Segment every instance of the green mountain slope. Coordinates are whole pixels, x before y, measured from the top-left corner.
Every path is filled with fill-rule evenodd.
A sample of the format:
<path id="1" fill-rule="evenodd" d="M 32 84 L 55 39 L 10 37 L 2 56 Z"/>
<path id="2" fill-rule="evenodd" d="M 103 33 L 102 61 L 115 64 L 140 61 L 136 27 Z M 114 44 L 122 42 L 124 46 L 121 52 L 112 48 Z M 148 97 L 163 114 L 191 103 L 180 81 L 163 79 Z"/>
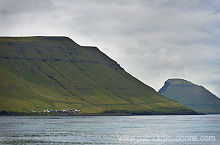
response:
<path id="1" fill-rule="evenodd" d="M 65 109 L 67 108 L 80 109 L 82 113 L 108 113 L 126 112 L 136 114 L 190 114 L 195 112 L 180 104 L 172 101 L 159 94 L 152 88 L 144 84 L 124 71 L 115 61 L 111 59 L 95 47 L 86 47 L 80 46 L 67 37 L 0 37 L 0 95 L 1 99 L 0 106 L 0 110 L 3 111 L 24 112 L 27 110 L 36 110 L 35 106 L 39 106 L 38 110 L 42 109 Z"/>
<path id="2" fill-rule="evenodd" d="M 159 91 L 159 93 L 165 96 L 170 99 L 177 101 L 182 104 L 183 104 L 192 109 L 198 112 L 205 113 L 220 113 L 220 99 L 216 96 L 210 92 L 202 86 L 199 86 L 188 81 L 181 79 L 170 79 L 166 81 L 164 85 Z"/>

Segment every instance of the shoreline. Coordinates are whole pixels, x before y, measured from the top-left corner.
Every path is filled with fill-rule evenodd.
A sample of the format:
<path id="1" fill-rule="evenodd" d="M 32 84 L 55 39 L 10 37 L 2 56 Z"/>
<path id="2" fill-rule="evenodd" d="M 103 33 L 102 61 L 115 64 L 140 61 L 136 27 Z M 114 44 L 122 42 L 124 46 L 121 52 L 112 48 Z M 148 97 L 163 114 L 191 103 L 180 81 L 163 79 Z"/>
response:
<path id="1" fill-rule="evenodd" d="M 33 113 L 27 112 L 29 113 L 23 112 L 14 112 L 4 111 L 0 111 L 0 116 L 131 116 L 134 114 L 124 113 Z"/>
<path id="2" fill-rule="evenodd" d="M 136 114 L 126 113 L 29 113 L 17 112 L 1 111 L 0 114 L 0 116 L 126 116 L 143 115 L 153 116 L 156 115 L 209 115 L 207 114 L 200 113 L 194 114 L 183 114 L 173 113 L 169 114 L 165 113 L 157 113 L 147 114 L 143 114 L 139 113 L 141 114 L 135 113 Z"/>

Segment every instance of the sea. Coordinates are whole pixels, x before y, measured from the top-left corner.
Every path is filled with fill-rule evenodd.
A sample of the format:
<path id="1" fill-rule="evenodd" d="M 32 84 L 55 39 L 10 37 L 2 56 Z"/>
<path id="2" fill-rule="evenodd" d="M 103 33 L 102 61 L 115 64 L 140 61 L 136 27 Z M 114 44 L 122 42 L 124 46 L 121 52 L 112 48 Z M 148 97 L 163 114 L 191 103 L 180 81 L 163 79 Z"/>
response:
<path id="1" fill-rule="evenodd" d="M 0 144 L 39 144 L 52 144 L 63 145 L 67 144 L 80 145 L 147 145 L 216 145 L 220 145 L 220 115 L 164 115 L 146 116 L 141 116 L 0 116 Z"/>

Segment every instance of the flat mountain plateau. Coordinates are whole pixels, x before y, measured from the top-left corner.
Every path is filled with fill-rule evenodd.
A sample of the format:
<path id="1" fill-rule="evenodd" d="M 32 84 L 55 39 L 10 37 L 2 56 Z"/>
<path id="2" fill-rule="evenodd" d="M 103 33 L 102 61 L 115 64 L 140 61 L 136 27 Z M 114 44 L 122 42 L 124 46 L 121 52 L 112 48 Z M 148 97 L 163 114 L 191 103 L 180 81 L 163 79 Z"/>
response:
<path id="1" fill-rule="evenodd" d="M 166 98 L 158 93 L 153 89 L 135 78 L 128 73 L 116 62 L 103 53 L 96 47 L 81 46 L 76 43 L 67 37 L 43 37 L 38 36 L 34 37 L 0 37 L 0 112 L 16 112 L 21 113 L 30 112 L 30 110 L 39 112 L 46 109 L 54 110 L 67 109 L 79 109 L 81 114 L 88 113 L 110 113 L 114 114 L 118 113 L 137 114 L 196 114 L 196 112 L 179 103 Z"/>

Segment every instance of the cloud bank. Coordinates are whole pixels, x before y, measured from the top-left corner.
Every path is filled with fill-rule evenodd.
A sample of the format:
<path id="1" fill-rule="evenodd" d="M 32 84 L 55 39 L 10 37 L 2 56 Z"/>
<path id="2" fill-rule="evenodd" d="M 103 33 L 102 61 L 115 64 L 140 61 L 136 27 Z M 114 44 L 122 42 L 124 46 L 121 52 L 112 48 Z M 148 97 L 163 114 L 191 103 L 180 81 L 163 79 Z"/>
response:
<path id="1" fill-rule="evenodd" d="M 0 36 L 22 36 L 45 35 L 67 36 L 81 45 L 95 45 L 106 54 L 115 60 L 128 72 L 146 84 L 157 90 L 161 88 L 165 80 L 172 78 L 181 78 L 186 79 L 197 84 L 202 85 L 219 97 L 220 97 L 220 29 L 220 0 L 214 0 L 210 1 L 206 0 L 186 0 L 182 1 L 170 0 L 160 0 L 156 1 L 150 0 L 113 0 L 109 1 L 97 0 L 85 0 L 81 1 L 75 0 L 19 0 L 19 2 L 15 0 L 0 0 Z"/>

